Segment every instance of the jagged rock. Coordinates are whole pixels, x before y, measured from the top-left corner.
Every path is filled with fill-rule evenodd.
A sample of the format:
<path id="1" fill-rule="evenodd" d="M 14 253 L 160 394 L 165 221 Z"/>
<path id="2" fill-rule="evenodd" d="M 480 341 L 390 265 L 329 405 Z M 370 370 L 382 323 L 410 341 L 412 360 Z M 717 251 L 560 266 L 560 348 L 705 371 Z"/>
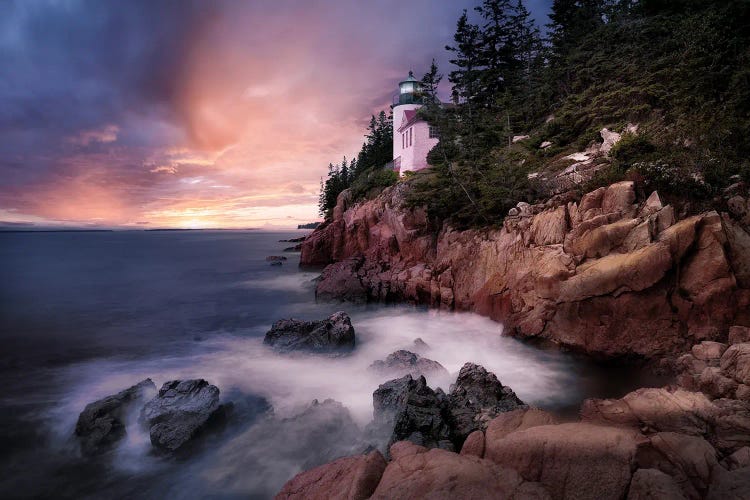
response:
<path id="1" fill-rule="evenodd" d="M 379 483 L 387 464 L 381 453 L 376 450 L 366 455 L 362 455 L 342 458 L 335 461 L 298 474 L 287 482 L 276 496 L 276 500 L 327 500 L 331 499 L 350 500 L 363 500 L 370 498 Z"/>
<path id="2" fill-rule="evenodd" d="M 697 380 L 699 389 L 706 394 L 713 398 L 733 397 L 739 385 L 733 379 L 723 376 L 719 368 L 710 367 L 706 367 L 700 374 Z"/>
<path id="3" fill-rule="evenodd" d="M 741 384 L 750 385 L 750 343 L 742 343 L 740 344 L 734 344 L 725 351 L 720 360 L 721 373 L 733 379 Z"/>
<path id="4" fill-rule="evenodd" d="M 554 498 L 567 499 L 588 499 L 621 498 L 625 497 L 632 473 L 637 444 L 643 439 L 636 430 L 581 423 L 544 425 L 510 433 L 504 438 L 494 442 L 487 440 L 484 457 L 504 467 L 516 470 L 525 481 L 539 481 L 545 486 Z"/>
<path id="5" fill-rule="evenodd" d="M 729 344 L 744 343 L 750 342 L 750 328 L 742 326 L 732 326 L 729 330 Z"/>
<path id="6" fill-rule="evenodd" d="M 280 256 L 275 255 L 271 256 L 267 256 L 265 260 L 269 262 L 287 261 L 287 257 L 283 256 Z"/>
<path id="7" fill-rule="evenodd" d="M 357 303 L 363 303 L 368 301 L 368 294 L 358 275 L 358 270 L 362 264 L 362 258 L 350 258 L 326 267 L 316 288 L 316 299 L 323 300 L 339 300 Z"/>
<path id="8" fill-rule="evenodd" d="M 283 262 L 279 261 L 274 261 L 269 264 L 272 266 L 282 266 L 283 264 Z"/>
<path id="9" fill-rule="evenodd" d="M 450 405 L 450 418 L 455 443 L 462 443 L 470 433 L 476 430 L 484 430 L 492 419 L 502 413 L 526 406 L 515 394 L 510 387 L 503 386 L 495 375 L 481 366 L 471 363 L 466 363 L 461 369 L 455 384 L 451 388 L 448 398 Z"/>
<path id="10" fill-rule="evenodd" d="M 706 497 L 707 500 L 747 500 L 750 496 L 750 467 L 745 467 L 728 472 L 721 469 L 717 469 L 717 473 L 713 479 L 708 495 Z"/>
<path id="11" fill-rule="evenodd" d="M 415 378 L 421 375 L 429 376 L 432 375 L 449 376 L 448 371 L 438 362 L 425 358 L 406 350 L 401 350 L 393 352 L 384 360 L 377 360 L 370 365 L 370 369 L 382 374 L 387 374 L 399 377 L 408 374 Z"/>
<path id="12" fill-rule="evenodd" d="M 480 429 L 471 433 L 464 442 L 460 452 L 461 455 L 470 455 L 482 458 L 484 454 L 485 446 L 485 434 Z"/>
<path id="13" fill-rule="evenodd" d="M 79 438 L 82 452 L 88 455 L 95 454 L 106 450 L 126 435 L 126 422 L 131 412 L 135 411 L 137 406 L 153 396 L 156 392 L 156 387 L 151 379 L 145 379 L 137 384 L 114 395 L 109 396 L 88 404 L 80 414 L 75 427 L 75 435 Z"/>
<path id="14" fill-rule="evenodd" d="M 278 320 L 265 335 L 264 344 L 269 345 L 276 350 L 284 352 L 302 350 L 320 353 L 331 353 L 352 351 L 355 344 L 355 332 L 348 315 L 343 312 L 336 312 L 326 319 L 319 321 L 304 321 L 293 319 Z"/>
<path id="15" fill-rule="evenodd" d="M 355 205 L 343 192 L 331 223 L 303 244 L 302 265 L 322 260 L 337 261 L 325 271 L 317 286 L 318 298 L 355 300 L 404 301 L 446 308 L 475 311 L 502 322 L 509 333 L 521 337 L 540 337 L 577 350 L 606 357 L 633 355 L 647 357 L 683 353 L 699 340 L 724 340 L 729 326 L 749 324 L 750 296 L 750 235 L 735 221 L 711 211 L 674 222 L 674 209 L 668 205 L 658 209 L 657 195 L 638 203 L 633 182 L 625 181 L 587 193 L 576 203 L 572 196 L 553 199 L 542 205 L 515 207 L 500 229 L 458 231 L 446 225 L 436 232 L 423 211 L 408 205 L 409 182 L 385 189 L 378 197 Z M 325 234 L 328 256 L 308 261 L 306 255 L 318 252 Z"/>
<path id="16" fill-rule="evenodd" d="M 646 427 L 659 431 L 669 431 L 692 435 L 706 435 L 709 430 L 708 417 L 716 412 L 714 405 L 702 393 L 690 392 L 679 389 L 671 392 L 665 389 L 646 388 L 631 392 L 621 399 L 589 399 L 584 402 L 581 409 L 581 415 L 584 421 L 601 422 L 616 425 L 625 425 L 637 428 Z"/>
<path id="17" fill-rule="evenodd" d="M 725 453 L 730 453 L 744 446 L 750 445 L 750 405 L 746 402 L 728 399 L 718 399 L 711 401 L 702 393 L 682 390 L 654 389 L 649 388 L 634 391 L 622 398 L 605 400 L 591 399 L 584 401 L 581 410 L 581 417 L 586 421 L 644 429 L 653 432 L 673 432 L 695 436 L 703 436 L 718 450 Z"/>
<path id="18" fill-rule="evenodd" d="M 686 498 L 674 480 L 670 476 L 656 469 L 638 469 L 634 474 L 629 488 L 627 500 L 685 500 Z"/>
<path id="19" fill-rule="evenodd" d="M 537 484 L 528 484 L 514 471 L 473 456 L 461 455 L 438 449 L 402 455 L 389 463 L 374 494 L 372 499 L 404 500 L 418 498 L 454 498 L 469 499 L 502 498 L 533 498 L 544 499 L 549 497 L 544 488 Z"/>
<path id="20" fill-rule="evenodd" d="M 750 385 L 743 384 L 739 384 L 736 390 L 735 394 L 735 398 L 742 401 L 749 402 L 750 404 Z"/>
<path id="21" fill-rule="evenodd" d="M 326 265 L 333 262 L 333 245 L 336 226 L 329 223 L 323 223 L 316 228 L 304 241 L 302 245 L 300 260 L 300 264 L 310 266 Z"/>
<path id="22" fill-rule="evenodd" d="M 173 452 L 177 451 L 207 427 L 212 419 L 221 418 L 224 409 L 219 402 L 219 389 L 202 379 L 182 381 L 178 380 L 167 382 L 162 386 L 157 395 L 146 404 L 141 411 L 139 420 L 149 431 L 151 442 L 153 446 L 161 450 Z"/>
<path id="23" fill-rule="evenodd" d="M 719 467 L 716 451 L 704 438 L 669 432 L 661 432 L 648 437 L 648 441 L 639 443 L 636 455 L 636 461 L 639 467 L 649 469 L 657 469 L 667 474 L 674 479 L 686 497 L 691 498 L 702 498 L 706 495 L 714 469 Z"/>
<path id="24" fill-rule="evenodd" d="M 729 456 L 723 462 L 728 470 L 733 470 L 746 467 L 750 467 L 750 447 L 745 446 L 739 449 Z"/>
<path id="25" fill-rule="evenodd" d="M 694 357 L 699 360 L 708 361 L 719 360 L 727 348 L 727 345 L 719 342 L 708 341 L 704 341 L 693 346 L 691 352 Z"/>
<path id="26" fill-rule="evenodd" d="M 549 141 L 545 141 L 540 144 L 540 148 L 542 149 L 546 149 L 553 145 L 553 143 Z"/>
<path id="27" fill-rule="evenodd" d="M 427 385 L 424 376 L 414 379 L 410 374 L 383 384 L 373 393 L 374 420 L 369 429 L 370 433 L 381 438 L 387 437 L 388 446 L 396 441 L 407 440 L 422 446 L 453 449 L 449 425 L 445 417 L 447 410 L 447 398 L 441 390 L 434 391 Z"/>

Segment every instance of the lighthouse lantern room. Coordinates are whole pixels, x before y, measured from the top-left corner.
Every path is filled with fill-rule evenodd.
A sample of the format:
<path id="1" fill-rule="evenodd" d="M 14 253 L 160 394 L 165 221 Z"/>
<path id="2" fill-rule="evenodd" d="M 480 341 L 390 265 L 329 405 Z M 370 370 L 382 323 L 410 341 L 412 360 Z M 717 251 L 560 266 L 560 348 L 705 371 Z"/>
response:
<path id="1" fill-rule="evenodd" d="M 421 82 L 414 77 L 413 72 L 410 71 L 408 77 L 399 83 L 399 93 L 393 97 L 393 169 L 403 176 L 404 172 L 421 170 L 428 167 L 427 154 L 437 144 L 438 139 L 434 129 L 418 115 L 417 110 L 423 106 L 423 91 Z"/>

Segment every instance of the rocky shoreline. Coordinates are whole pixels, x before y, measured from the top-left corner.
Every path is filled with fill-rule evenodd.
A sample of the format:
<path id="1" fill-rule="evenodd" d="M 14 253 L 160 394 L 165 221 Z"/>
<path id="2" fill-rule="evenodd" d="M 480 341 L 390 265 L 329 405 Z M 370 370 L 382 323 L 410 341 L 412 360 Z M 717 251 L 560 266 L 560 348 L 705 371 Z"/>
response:
<path id="1" fill-rule="evenodd" d="M 325 300 L 409 302 L 447 309 L 474 311 L 502 322 L 508 332 L 522 338 L 546 339 L 590 355 L 605 357 L 628 356 L 651 358 L 680 355 L 703 340 L 726 341 L 730 326 L 750 324 L 750 217 L 745 196 L 731 196 L 726 214 L 713 211 L 681 218 L 672 206 L 663 204 L 657 192 L 639 200 L 634 182 L 621 182 L 583 195 L 579 200 L 571 193 L 557 196 L 540 205 L 521 204 L 499 229 L 457 231 L 450 227 L 434 228 L 422 210 L 406 206 L 406 182 L 387 189 L 374 200 L 352 205 L 348 190 L 340 195 L 331 221 L 315 230 L 302 244 L 301 265 L 327 265 L 316 288 L 317 298 Z"/>
<path id="2" fill-rule="evenodd" d="M 423 211 L 406 206 L 406 183 L 385 190 L 379 197 L 353 206 L 346 191 L 339 196 L 332 221 L 319 227 L 303 242 L 301 265 L 326 265 L 315 291 L 322 300 L 409 302 L 452 310 L 474 311 L 502 322 L 510 334 L 523 338 L 540 338 L 602 359 L 637 358 L 653 360 L 677 376 L 675 384 L 660 388 L 642 388 L 619 399 L 584 401 L 577 422 L 562 422 L 547 412 L 518 403 L 488 416 L 469 404 L 464 410 L 469 422 L 484 422 L 460 439 L 460 446 L 448 447 L 440 426 L 431 440 L 395 432 L 385 455 L 375 451 L 338 460 L 297 475 L 284 486 L 277 498 L 385 498 L 589 498 L 750 499 L 750 215 L 743 185 L 735 185 L 725 195 L 727 211 L 685 216 L 662 202 L 657 192 L 639 199 L 634 182 L 621 182 L 583 195 L 559 195 L 540 205 L 518 204 L 500 229 L 459 231 L 432 227 Z M 413 385 L 422 402 L 442 398 L 408 376 L 385 385 Z"/>

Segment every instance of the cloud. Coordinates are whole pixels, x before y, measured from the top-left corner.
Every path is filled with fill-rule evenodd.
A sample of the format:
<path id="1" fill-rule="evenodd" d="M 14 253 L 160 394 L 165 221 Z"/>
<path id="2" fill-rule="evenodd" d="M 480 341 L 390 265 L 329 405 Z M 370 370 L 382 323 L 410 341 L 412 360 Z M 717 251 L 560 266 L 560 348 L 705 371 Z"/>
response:
<path id="1" fill-rule="evenodd" d="M 386 0 L 366 3 L 340 0 L 256 2 L 168 0 L 136 0 L 128 2 L 23 0 L 6 2 L 0 20 L 0 67 L 14 69 L 4 73 L 0 91 L 0 209 L 12 207 L 43 220 L 101 220 L 110 225 L 175 224 L 193 215 L 215 226 L 247 226 L 243 218 L 277 220 L 280 207 L 287 207 L 299 223 L 315 219 L 319 181 L 329 162 L 353 156 L 361 145 L 368 116 L 388 107 L 397 82 L 411 67 L 419 74 L 434 56 L 448 73 L 444 44 L 450 42 L 462 5 L 452 2 Z"/>

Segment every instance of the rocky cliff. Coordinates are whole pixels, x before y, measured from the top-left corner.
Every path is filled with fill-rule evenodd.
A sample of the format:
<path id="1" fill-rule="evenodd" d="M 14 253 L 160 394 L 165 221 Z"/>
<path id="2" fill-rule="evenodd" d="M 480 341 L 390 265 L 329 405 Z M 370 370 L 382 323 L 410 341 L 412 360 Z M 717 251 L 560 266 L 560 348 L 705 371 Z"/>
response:
<path id="1" fill-rule="evenodd" d="M 648 357 L 681 352 L 703 340 L 725 340 L 730 325 L 750 325 L 750 238 L 747 214 L 735 209 L 734 216 L 713 211 L 677 220 L 673 207 L 663 204 L 656 192 L 639 201 L 633 182 L 622 182 L 576 197 L 572 194 L 559 195 L 540 205 L 518 204 L 500 229 L 459 231 L 447 226 L 437 228 L 430 224 L 423 210 L 407 207 L 408 183 L 399 183 L 368 202 L 353 204 L 347 190 L 339 196 L 332 222 L 321 226 L 303 243 L 301 265 L 327 265 L 315 292 L 319 298 L 358 301 L 406 301 L 443 308 L 474 311 L 503 322 L 508 332 L 518 336 L 543 338 L 593 354 L 608 356 L 635 355 Z M 734 205 L 748 207 L 746 198 L 734 196 Z"/>

